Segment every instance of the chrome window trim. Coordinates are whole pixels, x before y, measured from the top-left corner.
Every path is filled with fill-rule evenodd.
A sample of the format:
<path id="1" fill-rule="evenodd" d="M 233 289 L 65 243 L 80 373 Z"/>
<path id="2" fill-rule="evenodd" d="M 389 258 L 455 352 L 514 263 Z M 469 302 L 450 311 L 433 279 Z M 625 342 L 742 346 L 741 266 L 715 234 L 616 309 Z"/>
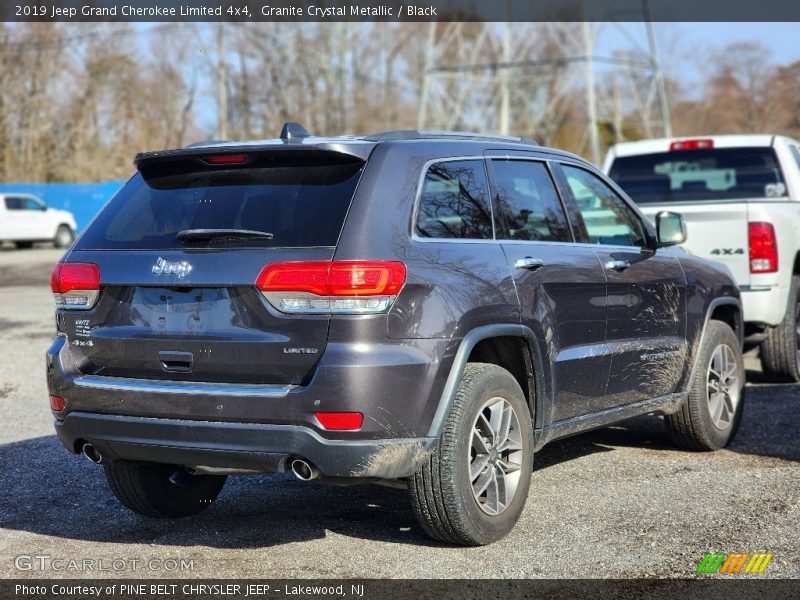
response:
<path id="1" fill-rule="evenodd" d="M 180 381 L 166 380 L 154 380 L 99 376 L 95 375 L 84 375 L 74 378 L 74 385 L 85 388 L 118 391 L 146 393 L 183 394 L 219 396 L 282 398 L 287 396 L 291 390 L 299 386 L 294 385 L 270 384 L 255 385 Z"/>

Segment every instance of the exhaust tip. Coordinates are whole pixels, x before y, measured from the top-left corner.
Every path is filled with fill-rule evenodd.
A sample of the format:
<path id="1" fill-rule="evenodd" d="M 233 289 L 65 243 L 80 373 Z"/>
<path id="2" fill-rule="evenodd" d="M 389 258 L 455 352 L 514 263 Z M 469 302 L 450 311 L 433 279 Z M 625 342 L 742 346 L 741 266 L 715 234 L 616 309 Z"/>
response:
<path id="1" fill-rule="evenodd" d="M 83 446 L 82 450 L 83 454 L 87 459 L 93 463 L 98 464 L 102 462 L 102 456 L 100 452 L 91 444 L 88 443 Z"/>
<path id="2" fill-rule="evenodd" d="M 310 481 L 317 478 L 319 475 L 318 469 L 303 459 L 297 458 L 291 461 L 291 469 L 294 475 L 299 479 L 303 481 Z"/>

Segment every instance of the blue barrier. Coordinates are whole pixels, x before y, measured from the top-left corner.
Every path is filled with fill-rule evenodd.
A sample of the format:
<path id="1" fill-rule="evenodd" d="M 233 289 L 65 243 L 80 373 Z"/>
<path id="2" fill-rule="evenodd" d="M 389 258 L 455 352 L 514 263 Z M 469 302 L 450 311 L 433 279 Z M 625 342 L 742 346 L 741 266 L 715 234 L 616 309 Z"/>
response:
<path id="1" fill-rule="evenodd" d="M 67 210 L 74 214 L 78 227 L 78 231 L 82 230 L 111 197 L 125 182 L 124 180 L 94 183 L 0 183 L 0 193 L 23 193 L 37 196 L 53 208 Z"/>

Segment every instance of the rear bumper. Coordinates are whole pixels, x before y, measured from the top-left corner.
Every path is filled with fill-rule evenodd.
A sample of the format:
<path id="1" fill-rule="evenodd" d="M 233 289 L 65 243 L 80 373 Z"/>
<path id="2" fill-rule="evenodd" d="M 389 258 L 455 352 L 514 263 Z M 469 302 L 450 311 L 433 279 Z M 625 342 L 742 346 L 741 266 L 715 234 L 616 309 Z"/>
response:
<path id="1" fill-rule="evenodd" d="M 767 285 L 763 286 L 748 286 L 740 289 L 744 322 L 749 323 L 758 323 L 773 326 L 777 325 L 783 320 L 787 305 L 789 288 L 775 285 Z"/>
<path id="2" fill-rule="evenodd" d="M 252 385 L 149 380 L 83 375 L 74 362 L 66 336 L 59 336 L 47 352 L 47 373 L 49 393 L 67 398 L 67 409 L 58 415 L 55 427 L 66 448 L 76 453 L 84 443 L 93 443 L 108 460 L 133 460 L 269 472 L 285 470 L 287 456 L 303 458 L 315 465 L 324 476 L 391 478 L 407 476 L 415 472 L 436 442 L 428 433 L 444 382 L 436 383 L 439 368 L 448 369 L 453 357 L 445 358 L 447 340 L 417 340 L 370 346 L 371 353 L 343 344 L 330 343 L 309 385 Z M 359 431 L 329 431 L 322 428 L 314 416 L 316 411 L 356 411 L 364 414 L 364 424 Z"/>
<path id="3" fill-rule="evenodd" d="M 409 476 L 417 470 L 437 441 L 432 438 L 406 438 L 383 440 L 332 440 L 323 438 L 309 428 L 298 426 L 179 420 L 90 413 L 75 411 L 55 423 L 56 432 L 67 449 L 76 453 L 84 443 L 92 443 L 106 460 L 128 460 L 266 472 L 281 472 L 286 470 L 288 457 L 300 457 L 315 465 L 324 476 L 386 479 Z"/>

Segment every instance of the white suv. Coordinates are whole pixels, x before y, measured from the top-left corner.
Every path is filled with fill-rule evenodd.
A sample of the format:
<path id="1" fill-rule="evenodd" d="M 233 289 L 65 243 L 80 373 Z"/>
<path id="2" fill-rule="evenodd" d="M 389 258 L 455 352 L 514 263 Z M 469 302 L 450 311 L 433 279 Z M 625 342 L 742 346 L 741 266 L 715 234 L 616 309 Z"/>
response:
<path id="1" fill-rule="evenodd" d="M 44 241 L 52 241 L 56 247 L 64 248 L 70 245 L 74 239 L 77 226 L 73 215 L 67 211 L 50 208 L 40 199 L 31 194 L 0 194 L 0 241 L 10 241 L 16 243 L 17 248 L 30 248 L 35 242 Z"/>
<path id="2" fill-rule="evenodd" d="M 721 262 L 730 268 L 740 288 L 749 346 L 759 344 L 762 367 L 769 378 L 776 381 L 800 382 L 800 192 L 800 143 L 787 137 L 768 135 L 722 135 L 693 138 L 656 139 L 617 144 L 609 150 L 603 168 L 652 221 L 661 210 L 681 213 L 686 221 L 688 240 L 683 247 L 693 254 Z"/>

